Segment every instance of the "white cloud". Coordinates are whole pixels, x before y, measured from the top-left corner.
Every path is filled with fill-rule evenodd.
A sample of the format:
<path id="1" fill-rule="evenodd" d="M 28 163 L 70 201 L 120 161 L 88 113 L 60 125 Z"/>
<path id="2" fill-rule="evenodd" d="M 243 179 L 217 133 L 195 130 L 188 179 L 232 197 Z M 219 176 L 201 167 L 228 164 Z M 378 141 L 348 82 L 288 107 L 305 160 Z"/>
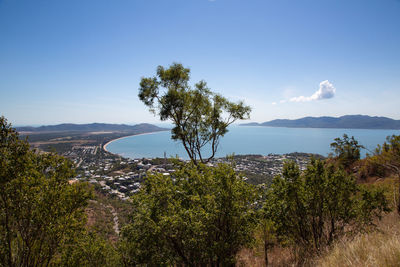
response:
<path id="1" fill-rule="evenodd" d="M 336 88 L 327 80 L 320 82 L 319 88 L 314 94 L 308 97 L 304 96 L 293 97 L 288 101 L 293 102 L 307 102 L 311 101 L 318 100 L 333 98 L 335 94 L 336 90 Z"/>
<path id="2" fill-rule="evenodd" d="M 270 103 L 273 105 L 274 105 L 278 104 L 275 102 Z"/>

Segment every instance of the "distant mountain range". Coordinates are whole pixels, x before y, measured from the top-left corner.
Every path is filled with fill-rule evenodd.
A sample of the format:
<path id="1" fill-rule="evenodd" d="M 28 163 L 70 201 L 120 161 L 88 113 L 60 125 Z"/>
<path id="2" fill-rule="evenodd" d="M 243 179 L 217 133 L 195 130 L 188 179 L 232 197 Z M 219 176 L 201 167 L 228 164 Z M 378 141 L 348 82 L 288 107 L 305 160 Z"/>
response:
<path id="1" fill-rule="evenodd" d="M 400 129 L 400 120 L 395 120 L 390 118 L 384 117 L 374 117 L 363 115 L 348 115 L 340 117 L 306 117 L 298 119 L 293 120 L 283 119 L 278 119 L 262 123 L 252 123 L 240 124 L 243 126 L 260 126 L 279 127 L 302 128 L 335 128 L 358 129 Z"/>
<path id="2" fill-rule="evenodd" d="M 67 123 L 67 124 L 52 125 L 36 127 L 16 127 L 17 131 L 22 132 L 63 132 L 67 131 L 82 132 L 99 132 L 103 131 L 114 132 L 149 132 L 167 130 L 166 128 L 162 128 L 151 124 L 144 123 L 131 126 L 132 125 L 120 124 L 108 124 L 102 123 L 80 124 L 71 124 Z"/>

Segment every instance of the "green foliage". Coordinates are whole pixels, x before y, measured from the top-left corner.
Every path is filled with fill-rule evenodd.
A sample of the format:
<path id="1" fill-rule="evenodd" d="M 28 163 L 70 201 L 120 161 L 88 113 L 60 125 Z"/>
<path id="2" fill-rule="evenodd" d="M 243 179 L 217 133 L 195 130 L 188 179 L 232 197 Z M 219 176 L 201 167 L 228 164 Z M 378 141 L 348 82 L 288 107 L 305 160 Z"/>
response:
<path id="1" fill-rule="evenodd" d="M 387 141 L 381 146 L 378 145 L 375 155 L 372 159 L 375 163 L 380 165 L 396 175 L 398 177 L 399 183 L 398 192 L 399 190 L 399 197 L 397 205 L 397 211 L 400 215 L 400 135 L 396 136 L 397 135 L 387 136 Z"/>
<path id="2" fill-rule="evenodd" d="M 331 147 L 334 151 L 339 161 L 343 166 L 347 168 L 351 166 L 354 162 L 360 159 L 360 149 L 365 148 L 361 145 L 359 145 L 357 139 L 356 141 L 353 135 L 350 139 L 345 133 L 342 138 L 344 139 L 339 138 L 333 139 L 336 141 L 330 144 Z"/>
<path id="3" fill-rule="evenodd" d="M 204 164 L 213 158 L 218 147 L 220 138 L 228 132 L 227 128 L 230 124 L 239 119 L 248 119 L 251 110 L 249 106 L 245 106 L 242 102 L 236 103 L 230 102 L 225 98 L 218 94 L 212 92 L 207 86 L 206 81 L 201 81 L 195 84 L 195 88 L 191 88 L 188 84 L 189 81 L 190 69 L 184 67 L 180 64 L 174 63 L 167 69 L 161 66 L 157 67 L 157 76 L 150 78 L 142 78 L 139 90 L 139 98 L 154 114 L 158 114 L 161 120 L 172 120 L 175 126 L 172 130 L 172 139 L 181 141 L 190 158 L 195 164 L 198 159 Z M 202 148 L 211 147 L 211 155 L 206 159 L 202 154 Z"/>
<path id="4" fill-rule="evenodd" d="M 54 154 L 39 154 L 29 149 L 28 143 L 19 139 L 18 135 L 5 118 L 1 116 L 0 121 L 0 266 L 48 266 L 63 247 L 73 240 L 73 236 L 83 230 L 85 222 L 84 209 L 91 194 L 85 184 L 79 183 L 69 185 L 68 180 L 73 174 L 71 162 Z"/>
<path id="5" fill-rule="evenodd" d="M 181 166 L 171 177 L 160 175 L 150 175 L 145 182 L 139 193 L 133 196 L 133 204 L 135 208 L 132 218 L 132 223 L 123 229 L 122 234 L 123 242 L 121 246 L 124 260 L 127 265 L 138 265 L 142 264 L 152 266 L 178 265 L 193 266 L 234 266 L 236 254 L 241 247 L 249 243 L 252 239 L 253 228 L 255 224 L 255 216 L 254 205 L 257 195 L 253 187 L 243 181 L 241 177 L 237 175 L 231 166 L 222 164 L 212 168 L 198 163 L 197 167 L 193 163 Z"/>
<path id="6" fill-rule="evenodd" d="M 117 235 L 114 229 L 114 223 L 113 219 L 114 217 L 111 211 L 111 206 L 104 205 L 104 203 L 97 200 L 89 202 L 87 209 L 88 217 L 88 226 L 92 232 L 94 232 L 98 234 L 102 237 L 106 239 L 116 239 Z"/>
<path id="7" fill-rule="evenodd" d="M 378 145 L 375 155 L 378 156 L 376 160 L 386 167 L 388 168 L 395 173 L 399 175 L 400 175 L 400 135 L 396 136 L 397 135 L 391 135 L 393 136 L 388 136 L 385 143 L 381 146 Z"/>
<path id="8" fill-rule="evenodd" d="M 74 237 L 74 242 L 67 246 L 65 246 L 60 257 L 57 260 L 54 265 L 57 266 L 79 266 L 83 267 L 90 266 L 121 266 L 119 256 L 116 250 L 111 243 L 93 232 L 87 232 L 85 231 Z"/>
<path id="9" fill-rule="evenodd" d="M 389 211 L 387 202 L 382 190 L 368 190 L 357 185 L 354 179 L 341 169 L 337 169 L 331 165 L 324 165 L 324 161 L 312 160 L 305 171 L 301 173 L 297 165 L 291 161 L 285 164 L 282 176 L 277 176 L 273 181 L 271 187 L 267 192 L 267 197 L 264 207 L 265 217 L 270 218 L 274 224 L 277 236 L 282 243 L 288 243 L 298 248 L 300 253 L 308 253 L 319 252 L 323 247 L 328 246 L 339 237 L 345 234 L 361 231 L 373 223 L 373 219 L 380 216 L 382 212 Z"/>
<path id="10" fill-rule="evenodd" d="M 383 165 L 381 159 L 376 155 L 369 155 L 362 161 L 360 161 L 360 168 L 356 176 L 363 180 L 367 179 L 369 177 L 378 177 L 382 178 L 386 177 L 390 175 L 390 171 Z"/>
<path id="11" fill-rule="evenodd" d="M 263 211 L 265 210 L 260 209 L 258 212 L 259 217 L 257 223 L 257 227 L 255 232 L 256 240 L 256 246 L 260 246 L 263 248 L 265 265 L 268 266 L 269 264 L 269 250 L 275 245 L 277 240 L 275 224 L 274 223 L 269 217 L 266 217 L 267 213 Z"/>

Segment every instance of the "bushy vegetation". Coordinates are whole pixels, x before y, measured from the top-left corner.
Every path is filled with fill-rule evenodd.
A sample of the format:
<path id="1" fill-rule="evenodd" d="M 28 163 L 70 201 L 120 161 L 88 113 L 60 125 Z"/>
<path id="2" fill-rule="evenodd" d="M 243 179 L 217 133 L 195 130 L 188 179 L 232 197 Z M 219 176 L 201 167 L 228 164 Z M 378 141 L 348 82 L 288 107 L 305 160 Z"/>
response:
<path id="1" fill-rule="evenodd" d="M 130 265 L 169 266 L 173 265 L 182 266 L 234 266 L 236 255 L 240 248 L 250 243 L 255 223 L 255 201 L 257 196 L 254 188 L 245 182 L 236 174 L 231 166 L 222 164 L 215 167 L 209 167 L 202 165 L 187 164 L 180 167 L 173 175 L 172 180 L 160 174 L 149 176 L 139 193 L 132 197 L 135 209 L 132 215 L 132 223 L 125 228 L 122 233 L 125 261 Z"/>
<path id="2" fill-rule="evenodd" d="M 54 262 L 54 266 L 63 266 L 67 267 L 72 266 L 103 266 L 114 267 L 121 266 L 119 255 L 115 247 L 109 240 L 102 237 L 94 232 L 90 231 L 83 231 L 76 234 L 75 238 L 74 243 L 64 247 L 61 254 Z"/>
<path id="3" fill-rule="evenodd" d="M 17 133 L 7 122 L 3 116 L 0 120 L 0 265 L 5 266 L 47 266 L 52 264 L 54 260 L 66 247 L 75 242 L 76 234 L 84 230 L 85 220 L 84 210 L 91 195 L 90 191 L 84 183 L 69 185 L 68 180 L 73 174 L 71 162 L 55 154 L 39 154 L 35 151 L 30 150 L 27 142 L 20 140 Z"/>
<path id="4" fill-rule="evenodd" d="M 346 168 L 348 168 L 354 163 L 360 159 L 360 150 L 364 148 L 363 146 L 359 144 L 357 140 L 356 141 L 353 135 L 350 139 L 347 134 L 344 134 L 342 139 L 340 138 L 335 138 L 334 142 L 330 145 L 333 150 L 339 164 Z"/>
<path id="5" fill-rule="evenodd" d="M 383 212 L 390 211 L 383 190 L 368 190 L 357 185 L 354 178 L 346 173 L 343 169 L 338 169 L 329 164 L 325 165 L 321 160 L 312 160 L 305 171 L 301 173 L 297 165 L 289 161 L 284 167 L 282 176 L 277 176 L 268 190 L 264 207 L 264 218 L 270 220 L 273 231 L 281 244 L 293 247 L 300 262 L 308 255 L 317 254 L 345 234 L 353 234 L 362 231 L 373 224 L 373 219 L 380 218 Z"/>
<path id="6" fill-rule="evenodd" d="M 328 267 L 335 266 L 339 266 L 348 267 L 355 266 L 376 267 L 374 266 L 387 267 L 400 266 L 400 223 L 396 214 L 391 214 L 380 224 L 379 231 L 375 231 L 361 234 L 351 239 L 344 239 L 340 240 L 325 254 L 313 262 L 314 266 Z"/>

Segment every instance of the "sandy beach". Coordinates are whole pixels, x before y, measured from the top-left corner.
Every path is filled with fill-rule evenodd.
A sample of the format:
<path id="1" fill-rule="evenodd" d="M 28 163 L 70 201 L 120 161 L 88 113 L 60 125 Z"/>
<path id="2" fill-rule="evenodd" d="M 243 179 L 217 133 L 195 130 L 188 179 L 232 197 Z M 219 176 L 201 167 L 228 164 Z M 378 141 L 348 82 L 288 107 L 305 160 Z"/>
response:
<path id="1" fill-rule="evenodd" d="M 103 150 L 110 153 L 113 153 L 109 151 L 108 152 L 107 147 L 110 143 L 115 141 L 121 139 L 133 136 L 137 136 L 144 135 L 154 134 L 166 131 L 168 130 L 163 130 L 161 131 L 152 132 L 137 134 L 125 136 L 111 140 L 105 144 L 103 146 Z"/>

